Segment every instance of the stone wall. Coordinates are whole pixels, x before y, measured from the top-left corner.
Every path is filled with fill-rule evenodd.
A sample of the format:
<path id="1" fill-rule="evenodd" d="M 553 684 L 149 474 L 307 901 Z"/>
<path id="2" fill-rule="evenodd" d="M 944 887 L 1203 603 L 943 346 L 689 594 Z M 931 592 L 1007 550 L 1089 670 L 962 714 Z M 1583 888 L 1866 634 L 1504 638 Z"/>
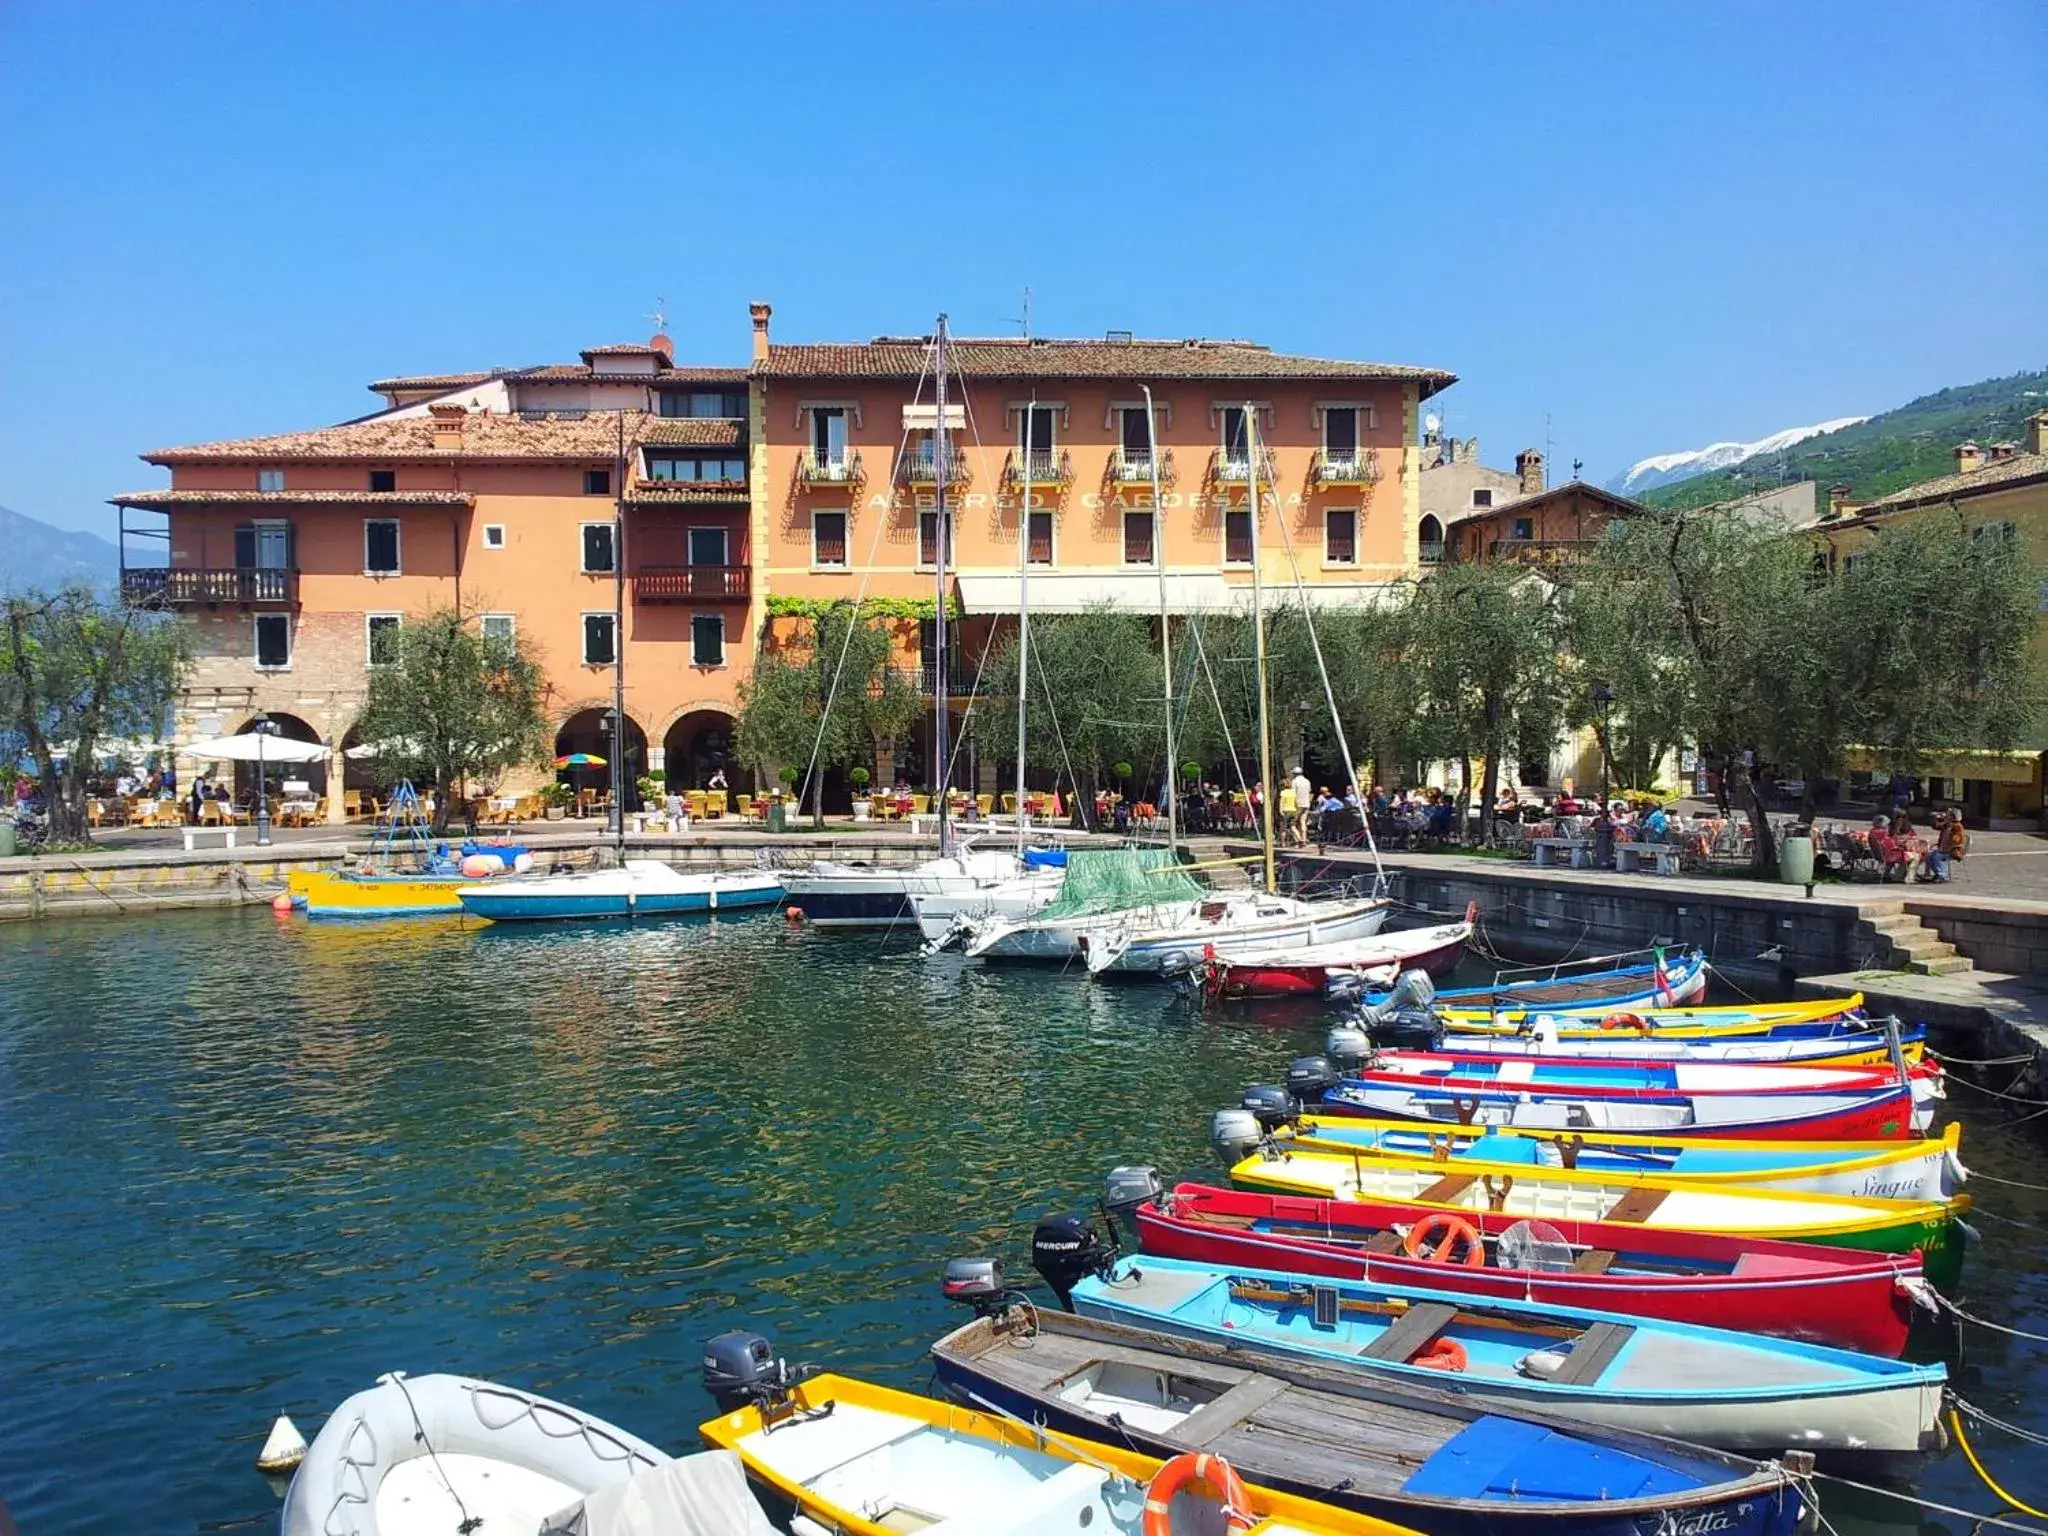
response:
<path id="1" fill-rule="evenodd" d="M 2048 973 L 2048 928 L 2038 904 L 1983 902 L 1968 907 L 1907 900 L 1905 908 L 1982 969 L 2024 976 Z"/>

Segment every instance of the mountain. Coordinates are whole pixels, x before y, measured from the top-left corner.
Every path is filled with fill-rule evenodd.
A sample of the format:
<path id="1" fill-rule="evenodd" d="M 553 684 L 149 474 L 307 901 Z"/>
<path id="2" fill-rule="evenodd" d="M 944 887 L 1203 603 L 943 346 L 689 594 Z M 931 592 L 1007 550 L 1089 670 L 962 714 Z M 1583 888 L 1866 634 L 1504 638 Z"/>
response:
<path id="1" fill-rule="evenodd" d="M 1817 481 L 1823 499 L 1828 486 L 1845 483 L 1856 501 L 1865 501 L 1953 471 L 1953 448 L 1968 439 L 1984 444 L 2025 441 L 2027 419 L 2048 406 L 2048 369 L 1947 388 L 1867 418 L 1750 455 L 1733 464 L 1665 483 L 1640 498 L 1655 507 L 1686 508 L 1731 500 L 1776 485 L 1804 479 Z"/>
<path id="2" fill-rule="evenodd" d="M 119 555 L 115 544 L 90 533 L 61 529 L 0 506 L 0 592 L 13 592 L 31 588 L 49 589 L 82 580 L 96 586 L 113 582 L 119 569 Z"/>
<path id="3" fill-rule="evenodd" d="M 1811 426 L 1786 429 L 1750 443 L 1718 442 L 1699 449 L 1653 456 L 1640 460 L 1606 484 L 1606 489 L 1632 497 L 1681 480 L 1712 471 L 1731 468 L 1758 455 L 1777 454 L 1815 436 L 1834 432 L 1859 423 L 1867 418 L 1846 417 Z"/>

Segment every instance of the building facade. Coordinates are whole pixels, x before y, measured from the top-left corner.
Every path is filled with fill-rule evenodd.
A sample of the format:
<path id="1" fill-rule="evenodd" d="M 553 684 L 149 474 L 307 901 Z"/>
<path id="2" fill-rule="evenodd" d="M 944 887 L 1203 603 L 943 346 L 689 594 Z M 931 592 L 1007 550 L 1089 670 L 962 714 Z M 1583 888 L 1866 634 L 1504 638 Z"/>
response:
<path id="1" fill-rule="evenodd" d="M 1448 437 L 1426 425 L 1421 452 L 1419 546 L 1421 563 L 1431 566 L 1447 558 L 1447 532 L 1459 519 L 1487 513 L 1543 491 L 1546 483 L 1543 453 L 1533 448 L 1518 453 L 1514 471 L 1495 469 L 1481 462 L 1478 439 Z"/>

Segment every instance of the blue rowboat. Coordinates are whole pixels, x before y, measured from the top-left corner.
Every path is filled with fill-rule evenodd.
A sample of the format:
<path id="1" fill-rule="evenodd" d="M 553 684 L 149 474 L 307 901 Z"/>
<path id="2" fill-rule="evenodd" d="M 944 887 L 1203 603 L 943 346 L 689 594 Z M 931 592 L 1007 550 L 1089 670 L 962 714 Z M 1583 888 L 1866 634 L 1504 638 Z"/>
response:
<path id="1" fill-rule="evenodd" d="M 495 921 L 569 919 L 609 919 L 707 914 L 776 905 L 784 896 L 780 877 L 772 871 L 679 871 L 658 860 L 628 860 L 618 868 L 499 880 L 460 887 L 456 893 L 465 913 Z"/>
<path id="2" fill-rule="evenodd" d="M 1083 1315 L 1228 1347 L 1250 1355 L 1294 1360 L 1450 1389 L 1511 1412 L 1526 1406 L 1613 1428 L 1627 1428 L 1734 1450 L 1800 1449 L 1911 1453 L 1936 1446 L 1945 1370 L 1815 1344 L 1687 1324 L 1412 1289 L 1206 1266 L 1140 1255 L 1073 1283 L 1072 1306 Z"/>

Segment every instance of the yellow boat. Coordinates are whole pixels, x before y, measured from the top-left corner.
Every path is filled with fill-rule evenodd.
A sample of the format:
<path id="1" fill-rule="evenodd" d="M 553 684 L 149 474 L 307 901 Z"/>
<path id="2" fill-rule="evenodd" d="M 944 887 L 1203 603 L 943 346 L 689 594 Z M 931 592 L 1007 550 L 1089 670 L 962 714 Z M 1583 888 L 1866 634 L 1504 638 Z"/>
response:
<path id="1" fill-rule="evenodd" d="M 1517 1033 L 1532 1015 L 1560 1020 L 1558 1035 L 1564 1039 L 1612 1039 L 1617 1029 L 1606 1027 L 1609 1020 L 1639 1021 L 1658 1037 L 1707 1039 L 1763 1035 L 1785 1032 L 1816 1033 L 1838 1019 L 1848 1028 L 1846 1016 L 1864 1007 L 1865 997 L 1860 992 L 1834 998 L 1657 1009 L 1639 1006 L 1618 1008 L 1612 1004 L 1498 1010 L 1438 1008 L 1447 1030 L 1456 1033 Z"/>
<path id="2" fill-rule="evenodd" d="M 775 1512 L 795 1510 L 827 1530 L 849 1536 L 896 1536 L 929 1528 L 989 1533 L 1085 1530 L 1105 1536 L 1140 1536 L 1148 1495 L 1173 1493 L 1158 1482 L 1163 1467 L 1174 1481 L 1192 1470 L 1192 1453 L 1169 1463 L 1116 1446 L 1075 1439 L 1008 1418 L 828 1374 L 789 1387 L 766 1412 L 756 1403 L 720 1415 L 700 1427 L 709 1446 L 735 1451 Z M 1408 1527 L 1253 1485 L 1245 1489 L 1251 1536 L 1412 1536 Z M 1213 1491 L 1193 1483 L 1172 1502 L 1200 1500 L 1214 1505 Z"/>
<path id="3" fill-rule="evenodd" d="M 314 917 L 410 917 L 461 913 L 462 906 L 455 893 L 460 887 L 477 883 L 457 875 L 373 874 L 346 872 L 294 872 L 288 879 L 293 902 Z"/>

